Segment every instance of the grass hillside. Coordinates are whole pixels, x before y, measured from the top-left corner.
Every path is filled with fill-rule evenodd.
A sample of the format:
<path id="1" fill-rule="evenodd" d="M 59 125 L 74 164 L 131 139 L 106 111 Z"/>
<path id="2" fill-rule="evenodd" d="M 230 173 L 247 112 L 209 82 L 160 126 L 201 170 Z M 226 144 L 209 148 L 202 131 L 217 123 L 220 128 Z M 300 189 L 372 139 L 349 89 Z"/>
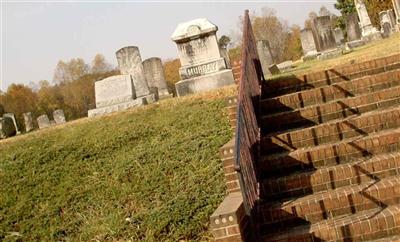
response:
<path id="1" fill-rule="evenodd" d="M 110 241 L 122 240 L 143 241 L 197 241 L 211 238 L 207 231 L 209 217 L 226 195 L 221 163 L 218 156 L 218 149 L 230 139 L 232 134 L 227 117 L 223 113 L 224 102 L 220 98 L 234 93 L 234 87 L 217 92 L 185 98 L 173 99 L 134 110 L 99 118 L 85 119 L 5 140 L 0 142 L 0 241 L 87 241 L 91 240 Z"/>

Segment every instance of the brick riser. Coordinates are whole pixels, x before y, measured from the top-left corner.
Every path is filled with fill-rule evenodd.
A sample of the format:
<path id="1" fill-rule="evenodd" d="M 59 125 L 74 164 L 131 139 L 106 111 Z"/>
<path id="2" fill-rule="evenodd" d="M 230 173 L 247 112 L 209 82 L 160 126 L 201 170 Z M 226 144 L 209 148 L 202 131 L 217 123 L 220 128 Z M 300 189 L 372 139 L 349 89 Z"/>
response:
<path id="1" fill-rule="evenodd" d="M 344 186 L 360 184 L 364 182 L 369 182 L 372 178 L 383 179 L 400 174 L 400 153 L 391 153 L 355 161 L 355 162 L 329 167 L 321 168 L 317 170 L 308 172 L 297 173 L 277 178 L 265 179 L 261 181 L 260 188 L 261 192 L 267 200 L 279 199 L 300 196 L 339 188 Z"/>
<path id="2" fill-rule="evenodd" d="M 372 111 L 396 106 L 400 104 L 400 87 L 396 87 L 360 96 L 339 100 L 323 104 L 319 106 L 318 105 L 292 111 L 269 115 L 262 117 L 261 123 L 263 134 L 290 129 L 309 127 L 336 119 L 346 118 L 353 115 L 360 115 L 360 114 Z"/>
<path id="3" fill-rule="evenodd" d="M 270 154 L 274 152 L 291 151 L 299 148 L 310 147 L 332 142 L 336 142 L 345 139 L 393 128 L 400 127 L 400 107 L 369 113 L 359 116 L 353 118 L 343 119 L 305 129 L 270 136 L 263 138 L 261 143 L 262 147 L 262 152 L 266 154 Z"/>
<path id="4" fill-rule="evenodd" d="M 393 70 L 400 69 L 400 63 L 399 61 L 400 55 L 395 55 L 388 58 L 384 58 L 366 62 L 355 65 L 308 74 L 300 77 L 291 77 L 283 79 L 271 80 L 264 83 L 262 87 L 263 98 L 270 98 L 288 94 L 295 92 L 316 88 L 323 86 L 359 78 L 369 75 L 375 75 Z"/>
<path id="5" fill-rule="evenodd" d="M 276 234 L 272 234 L 264 237 L 261 241 L 342 241 L 363 241 L 381 238 L 388 236 L 400 235 L 400 209 L 399 204 L 382 209 L 372 209 L 368 211 L 364 211 L 354 215 L 344 217 L 340 219 L 330 220 L 326 220 L 313 224 L 300 227 L 296 230 L 289 233 L 284 233 L 280 232 Z"/>
<path id="6" fill-rule="evenodd" d="M 259 163 L 257 168 L 266 177 L 279 174 L 284 175 L 294 171 L 315 169 L 320 167 L 337 165 L 350 162 L 362 157 L 371 156 L 388 152 L 394 152 L 400 150 L 400 129 L 396 129 L 394 130 L 389 130 L 370 135 L 363 138 L 345 140 L 345 141 L 337 143 L 318 146 L 314 148 L 297 150 L 293 152 L 284 153 L 263 157 Z"/>
<path id="7" fill-rule="evenodd" d="M 383 73 L 375 76 L 369 76 L 349 81 L 345 81 L 336 84 L 299 92 L 278 97 L 264 100 L 261 103 L 261 107 L 264 112 L 271 114 L 284 111 L 288 111 L 313 105 L 325 103 L 333 100 L 346 98 L 373 92 L 393 87 L 400 85 L 400 70 Z"/>
<path id="8" fill-rule="evenodd" d="M 355 186 L 349 186 L 334 190 L 308 196 L 279 203 L 264 203 L 260 210 L 261 219 L 259 219 L 262 231 L 267 232 L 273 232 L 278 230 L 285 231 L 289 226 L 321 222 L 326 219 L 333 219 L 345 215 L 354 214 L 361 211 L 378 208 L 385 208 L 389 206 L 399 204 L 400 200 L 400 177 L 393 177 L 382 180 L 378 179 Z"/>

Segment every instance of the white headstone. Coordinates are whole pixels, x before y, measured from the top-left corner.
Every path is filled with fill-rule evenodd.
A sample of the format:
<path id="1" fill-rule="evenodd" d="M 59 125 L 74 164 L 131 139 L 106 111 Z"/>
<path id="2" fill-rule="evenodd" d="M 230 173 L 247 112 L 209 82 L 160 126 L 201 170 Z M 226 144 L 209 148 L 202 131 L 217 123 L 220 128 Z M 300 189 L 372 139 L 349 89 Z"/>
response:
<path id="1" fill-rule="evenodd" d="M 314 38 L 313 34 L 311 29 L 304 29 L 302 30 L 301 31 L 301 42 L 304 56 L 308 57 L 309 56 L 315 56 L 318 54 Z"/>
<path id="2" fill-rule="evenodd" d="M 206 19 L 202 18 L 179 24 L 171 37 L 173 41 L 177 44 L 178 50 L 178 54 L 182 66 L 179 70 L 181 81 L 175 84 L 178 96 L 188 95 L 192 93 L 214 89 L 234 83 L 233 73 L 228 67 L 225 59 L 220 52 L 216 34 L 218 27 Z"/>
<path id="3" fill-rule="evenodd" d="M 257 50 L 261 64 L 262 69 L 265 77 L 271 75 L 271 72 L 269 71 L 269 67 L 273 64 L 275 63 L 272 56 L 270 46 L 268 40 L 260 40 L 258 41 L 257 42 Z"/>
<path id="4" fill-rule="evenodd" d="M 30 112 L 26 113 L 23 114 L 24 119 L 25 127 L 26 132 L 29 132 L 33 130 L 34 129 L 33 122 L 32 113 Z"/>
<path id="5" fill-rule="evenodd" d="M 39 129 L 41 129 L 46 128 L 51 126 L 50 120 L 49 119 L 47 115 L 45 114 L 40 116 L 37 119 Z"/>
<path id="6" fill-rule="evenodd" d="M 59 109 L 53 112 L 53 118 L 56 124 L 61 124 L 66 122 L 66 120 L 65 115 L 63 110 Z"/>
<path id="7" fill-rule="evenodd" d="M 158 97 L 162 99 L 166 97 L 170 97 L 170 95 L 168 91 L 167 85 L 164 74 L 164 71 L 161 59 L 156 57 L 152 57 L 143 61 L 144 72 L 149 88 L 157 88 L 158 96 Z"/>

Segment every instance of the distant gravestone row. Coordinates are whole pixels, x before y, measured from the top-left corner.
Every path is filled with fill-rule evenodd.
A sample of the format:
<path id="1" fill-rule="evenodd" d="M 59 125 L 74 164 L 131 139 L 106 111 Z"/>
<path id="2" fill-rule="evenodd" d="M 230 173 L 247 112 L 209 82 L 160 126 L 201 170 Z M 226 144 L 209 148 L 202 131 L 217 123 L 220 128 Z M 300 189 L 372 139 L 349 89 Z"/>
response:
<path id="1" fill-rule="evenodd" d="M 349 50 L 364 45 L 369 42 L 383 38 L 387 38 L 391 34 L 399 31 L 400 21 L 399 13 L 400 11 L 400 0 L 392 0 L 394 9 L 383 11 L 379 14 L 380 19 L 381 31 L 378 31 L 372 24 L 363 0 L 354 0 L 355 6 L 357 12 L 346 16 L 347 42 L 341 29 L 337 28 L 333 30 L 331 26 L 331 20 L 330 16 L 321 16 L 314 19 L 312 25 L 312 29 L 303 29 L 301 32 L 301 42 L 303 50 L 303 60 L 305 61 L 316 58 L 323 59 L 327 59 L 339 56 L 341 55 L 344 49 Z"/>
<path id="2" fill-rule="evenodd" d="M 0 109 L 0 139 L 2 139 L 20 134 L 21 132 L 17 124 L 15 116 L 13 113 L 6 113 Z M 61 124 L 66 122 L 64 111 L 60 109 L 53 111 L 53 116 L 54 120 L 50 121 L 47 115 L 42 115 L 36 118 L 39 129 L 47 128 L 53 125 Z M 23 116 L 25 128 L 25 132 L 30 132 L 35 129 L 34 126 L 32 114 L 31 112 L 26 112 L 28 113 L 23 113 Z"/>

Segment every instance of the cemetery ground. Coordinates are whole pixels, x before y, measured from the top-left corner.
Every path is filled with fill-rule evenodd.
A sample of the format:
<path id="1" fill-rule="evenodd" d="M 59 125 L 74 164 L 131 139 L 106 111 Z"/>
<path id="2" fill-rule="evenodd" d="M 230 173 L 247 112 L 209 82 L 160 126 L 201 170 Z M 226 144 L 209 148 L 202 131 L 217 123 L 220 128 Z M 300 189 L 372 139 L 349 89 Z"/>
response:
<path id="1" fill-rule="evenodd" d="M 223 110 L 225 106 L 223 98 L 235 95 L 235 86 L 211 92 L 166 100 L 140 108 L 96 118 L 78 120 L 57 126 L 0 141 L 0 241 L 56 241 L 121 240 L 130 239 L 134 241 L 203 241 L 212 239 L 208 229 L 209 217 L 218 206 L 225 196 L 226 192 L 221 162 L 218 155 L 218 149 L 233 137 L 227 116 Z M 359 48 L 339 58 L 323 61 L 316 60 L 299 64 L 290 74 L 299 74 L 329 68 L 337 65 L 390 55 L 400 52 L 400 35 L 396 34 L 389 38 Z"/>
<path id="2" fill-rule="evenodd" d="M 340 65 L 346 65 L 355 63 L 390 55 L 400 52 L 400 33 L 395 33 L 388 38 L 366 44 L 366 45 L 359 47 L 339 57 L 327 60 L 314 60 L 303 62 L 294 62 L 295 67 L 289 72 L 274 76 L 273 78 L 278 78 L 280 77 L 294 74 L 295 75 L 299 75 L 320 70 L 327 69 Z"/>
<path id="3" fill-rule="evenodd" d="M 232 134 L 228 119 L 223 112 L 224 103 L 223 98 L 234 93 L 236 88 L 231 87 L 217 91 L 176 99 L 165 100 L 159 103 L 120 113 L 97 118 L 79 120 L 6 140 L 0 141 L 0 241 L 83 241 L 96 240 L 171 241 L 179 241 L 208 240 L 212 238 L 208 231 L 209 216 L 224 198 L 225 188 L 222 167 L 217 150 L 230 139 Z"/>

